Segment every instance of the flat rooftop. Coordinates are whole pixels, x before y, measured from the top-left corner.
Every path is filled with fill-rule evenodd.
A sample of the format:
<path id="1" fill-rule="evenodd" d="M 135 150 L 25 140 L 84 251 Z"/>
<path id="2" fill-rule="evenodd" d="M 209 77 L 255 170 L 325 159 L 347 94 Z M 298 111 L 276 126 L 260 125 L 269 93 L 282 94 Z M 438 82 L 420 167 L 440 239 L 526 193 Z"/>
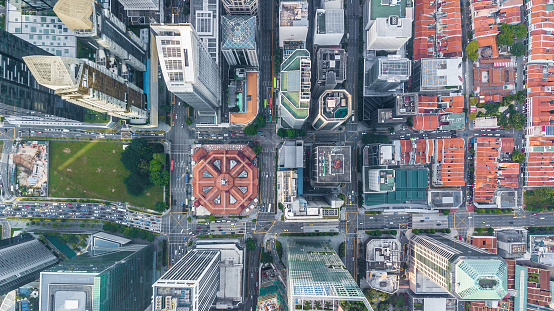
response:
<path id="1" fill-rule="evenodd" d="M 404 80 L 408 79 L 411 75 L 411 61 L 405 58 L 383 57 L 378 57 L 379 67 L 379 78 L 383 80 L 391 81 L 400 80 Z"/>
<path id="2" fill-rule="evenodd" d="M 367 0 L 370 1 L 370 19 L 375 20 L 378 18 L 387 18 L 394 15 L 398 16 L 401 18 L 406 17 L 406 9 L 408 1 L 406 0 Z"/>
<path id="3" fill-rule="evenodd" d="M 279 21 L 281 27 L 290 26 L 308 26 L 308 1 L 304 0 L 297 1 L 285 1 L 281 2 L 280 17 Z"/>
<path id="4" fill-rule="evenodd" d="M 421 60 L 421 88 L 433 88 L 451 86 L 462 86 L 463 82 L 462 63 L 462 57 L 457 57 L 448 59 L 430 58 Z"/>
<path id="5" fill-rule="evenodd" d="M 317 53 L 317 81 L 325 81 L 332 84 L 336 82 L 337 83 L 341 83 L 345 80 L 346 64 L 346 55 L 345 50 L 341 49 L 327 48 L 320 48 Z M 332 79 L 335 81 L 328 81 Z"/>
<path id="6" fill-rule="evenodd" d="M 315 147 L 314 158 L 315 169 L 314 173 L 316 174 L 315 179 L 317 183 L 347 183 L 351 181 L 351 146 L 320 146 Z"/>
<path id="7" fill-rule="evenodd" d="M 281 98 L 281 105 L 297 119 L 306 119 L 309 113 L 309 107 L 311 95 L 311 66 L 310 53 L 306 50 L 296 50 L 281 64 L 281 90 L 280 94 Z"/>
<path id="8" fill-rule="evenodd" d="M 327 90 L 320 96 L 319 101 L 319 112 L 325 119 L 330 120 L 345 120 L 352 114 L 351 99 L 351 95 L 345 90 Z"/>
<path id="9" fill-rule="evenodd" d="M 396 115 L 416 115 L 418 112 L 418 93 L 404 93 L 406 94 L 397 95 L 396 108 Z"/>
<path id="10" fill-rule="evenodd" d="M 242 104 L 246 106 L 244 112 L 230 113 L 230 123 L 239 124 L 247 124 L 253 121 L 257 115 L 258 111 L 258 94 L 257 90 L 258 80 L 258 72 L 246 72 L 246 89 L 245 98 L 242 98 Z M 244 96 L 244 93 L 241 94 Z"/>
<path id="11" fill-rule="evenodd" d="M 433 208 L 438 208 L 436 209 L 444 208 L 446 209 L 458 207 L 462 202 L 462 194 L 461 190 L 450 190 L 446 191 L 429 191 L 430 198 L 429 196 L 430 206 Z"/>

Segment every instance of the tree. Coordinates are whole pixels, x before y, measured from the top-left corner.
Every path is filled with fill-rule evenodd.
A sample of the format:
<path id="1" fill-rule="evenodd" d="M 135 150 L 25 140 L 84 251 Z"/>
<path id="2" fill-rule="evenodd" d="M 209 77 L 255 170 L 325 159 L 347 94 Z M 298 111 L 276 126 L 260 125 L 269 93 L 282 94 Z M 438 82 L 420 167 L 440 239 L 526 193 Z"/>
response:
<path id="1" fill-rule="evenodd" d="M 127 177 L 124 181 L 128 193 L 134 196 L 138 196 L 142 194 L 144 191 L 147 185 L 149 184 L 148 179 L 145 179 L 144 176 L 134 173 L 133 173 Z"/>
<path id="2" fill-rule="evenodd" d="M 266 252 L 262 251 L 260 261 L 262 263 L 272 263 L 273 261 L 273 257 L 271 256 L 271 252 Z"/>
<path id="3" fill-rule="evenodd" d="M 161 201 L 157 201 L 155 204 L 155 206 L 154 210 L 158 212 L 164 212 L 166 208 L 166 204 L 165 203 Z"/>
<path id="4" fill-rule="evenodd" d="M 515 56 L 523 56 L 525 53 L 526 48 L 524 44 L 519 42 L 513 44 L 510 49 L 510 53 Z"/>
<path id="5" fill-rule="evenodd" d="M 483 232 L 483 228 L 477 228 L 476 231 L 480 234 L 484 233 Z"/>
<path id="6" fill-rule="evenodd" d="M 258 155 L 262 153 L 262 146 L 258 143 L 255 142 L 252 147 L 252 150 L 256 153 L 254 154 Z"/>
<path id="7" fill-rule="evenodd" d="M 395 132 L 395 128 L 393 127 L 389 127 L 388 131 L 389 129 L 389 133 L 393 134 Z"/>
<path id="8" fill-rule="evenodd" d="M 419 234 L 419 230 L 417 229 L 413 229 L 412 232 L 414 234 Z"/>
<path id="9" fill-rule="evenodd" d="M 278 136 L 284 138 L 282 137 L 286 137 L 286 132 L 284 128 L 280 128 L 277 130 L 277 134 Z"/>
<path id="10" fill-rule="evenodd" d="M 477 113 L 477 111 L 475 111 L 471 112 L 468 116 L 468 119 L 471 120 L 475 120 L 477 116 L 478 111 Z"/>
<path id="11" fill-rule="evenodd" d="M 153 155 L 153 159 L 158 161 L 163 164 L 164 162 L 165 164 L 166 160 L 165 154 L 161 153 L 154 153 Z"/>
<path id="12" fill-rule="evenodd" d="M 152 159 L 149 164 L 149 169 L 150 173 L 154 172 L 158 172 L 162 170 L 162 162 L 159 161 L 155 159 Z"/>
<path id="13" fill-rule="evenodd" d="M 442 210 L 443 215 L 447 215 L 451 212 L 449 210 Z"/>
<path id="14" fill-rule="evenodd" d="M 265 116 L 257 116 L 257 117 L 255 121 L 255 125 L 259 128 L 264 128 L 266 125 L 266 120 Z"/>
<path id="15" fill-rule="evenodd" d="M 514 148 L 513 152 L 511 157 L 513 162 L 522 163 L 526 162 L 525 161 L 525 154 Z"/>
<path id="16" fill-rule="evenodd" d="M 214 215 L 210 215 L 209 217 L 209 221 L 212 222 L 216 221 L 216 217 Z"/>
<path id="17" fill-rule="evenodd" d="M 466 50 L 468 57 L 470 60 L 475 61 L 477 60 L 479 56 L 478 52 L 479 44 L 477 40 L 473 40 L 466 46 Z"/>
<path id="18" fill-rule="evenodd" d="M 487 230 L 488 233 L 491 234 L 495 231 L 494 230 L 492 227 L 489 227 Z"/>
<path id="19" fill-rule="evenodd" d="M 521 39 L 526 37 L 528 32 L 527 26 L 523 23 L 521 23 L 515 26 L 515 34 L 517 39 Z"/>
<path id="20" fill-rule="evenodd" d="M 497 37 L 497 44 L 500 45 L 505 45 L 509 46 L 513 45 L 515 33 L 514 26 L 509 24 L 503 23 L 498 28 L 500 32 L 498 36 Z"/>
<path id="21" fill-rule="evenodd" d="M 186 124 L 190 126 L 193 122 L 191 118 L 189 117 L 187 117 L 185 121 Z"/>
<path id="22" fill-rule="evenodd" d="M 246 246 L 247 250 L 251 251 L 255 250 L 256 246 L 255 240 L 252 238 L 248 238 L 246 242 Z"/>
<path id="23" fill-rule="evenodd" d="M 248 124 L 244 129 L 244 134 L 249 135 L 256 135 L 258 130 L 255 124 Z"/>

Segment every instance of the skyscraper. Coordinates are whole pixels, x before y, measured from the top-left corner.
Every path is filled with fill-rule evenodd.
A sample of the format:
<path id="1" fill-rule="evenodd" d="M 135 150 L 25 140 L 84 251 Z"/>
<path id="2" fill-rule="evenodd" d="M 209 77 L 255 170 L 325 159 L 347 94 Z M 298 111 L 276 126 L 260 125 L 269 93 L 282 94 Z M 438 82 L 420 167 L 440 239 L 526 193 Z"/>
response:
<path id="1" fill-rule="evenodd" d="M 230 66 L 241 65 L 257 67 L 258 65 L 258 59 L 256 49 L 256 16 L 238 15 L 227 15 L 222 17 L 222 43 L 221 48 L 224 56 Z"/>
<path id="2" fill-rule="evenodd" d="M 50 55 L 49 53 L 18 37 L 5 31 L 0 29 L 0 66 L 3 70 L 0 73 L 0 112 L 4 115 L 15 114 L 19 116 L 31 115 L 46 118 L 51 116 L 60 117 L 72 120 L 83 121 L 85 112 L 85 108 L 63 100 L 51 90 L 37 83 L 29 71 L 22 58 L 29 55 Z"/>
<path id="3" fill-rule="evenodd" d="M 220 286 L 220 270 L 219 266 L 221 255 L 219 250 L 195 250 L 190 251 L 174 265 L 159 279 L 152 285 L 153 291 L 153 311 L 172 310 L 208 311 L 215 299 Z"/>
<path id="4" fill-rule="evenodd" d="M 221 81 L 218 67 L 211 57 L 207 49 L 200 39 L 191 24 L 185 23 L 181 24 L 150 25 L 156 39 L 156 44 L 163 76 L 169 91 L 194 108 L 200 117 L 206 117 L 206 123 L 218 123 L 219 109 L 221 105 Z"/>
<path id="5" fill-rule="evenodd" d="M 132 32 L 127 30 L 125 25 L 107 9 L 105 9 L 97 2 L 93 0 L 59 0 L 54 7 L 54 11 L 61 21 L 70 29 L 74 32 L 76 37 L 84 41 L 95 48 L 100 50 L 105 49 L 125 63 L 139 71 L 146 71 L 146 54 L 147 46 Z"/>
<path id="6" fill-rule="evenodd" d="M 220 21 L 219 0 L 190 0 L 191 17 L 192 25 L 201 41 L 203 42 L 206 48 L 216 65 L 219 65 L 219 35 Z"/>
<path id="7" fill-rule="evenodd" d="M 339 257 L 328 242 L 291 240 L 287 241 L 287 263 L 288 261 L 287 280 L 288 306 L 290 311 L 302 310 L 302 307 L 298 308 L 296 306 L 303 306 L 306 302 L 313 306 L 318 304 L 322 307 L 331 306 L 333 311 L 339 305 L 341 301 L 357 301 L 362 302 L 369 311 L 374 311 L 351 275 Z"/>
<path id="8" fill-rule="evenodd" d="M 312 126 L 317 130 L 334 130 L 342 124 L 347 121 L 352 114 L 351 99 L 351 95 L 345 90 L 327 90 L 320 96 L 318 114 L 312 123 Z"/>
<path id="9" fill-rule="evenodd" d="M 160 4 L 160 0 L 119 0 L 119 1 L 123 6 L 126 10 L 159 10 Z"/>
<path id="10" fill-rule="evenodd" d="M 39 241 L 34 238 L 30 234 L 26 233 L 9 239 L 0 240 L 0 295 L 4 295 L 8 292 L 35 280 L 39 277 L 39 272 L 55 264 L 59 259 Z"/>
<path id="11" fill-rule="evenodd" d="M 371 91 L 380 93 L 383 92 L 394 91 L 401 87 L 403 83 L 409 80 L 411 76 L 411 61 L 405 58 L 401 58 L 395 55 L 384 57 L 379 57 L 370 69 L 369 68 L 365 75 L 364 90 L 367 93 Z"/>
<path id="12" fill-rule="evenodd" d="M 227 13 L 231 15 L 240 15 L 238 14 L 247 15 L 256 15 L 258 6 L 258 0 L 222 0 L 223 5 Z"/>
<path id="13" fill-rule="evenodd" d="M 300 129 L 309 115 L 310 100 L 311 94 L 311 66 L 310 53 L 304 49 L 293 51 L 293 53 L 281 64 L 281 74 L 280 78 L 281 82 L 279 101 L 279 108 L 281 119 L 285 122 L 284 126 L 296 129 Z"/>
<path id="14" fill-rule="evenodd" d="M 76 310 L 92 310 L 105 311 L 112 310 L 131 311 L 144 310 L 151 302 L 151 286 L 153 282 L 153 247 L 149 245 L 128 245 L 121 247 L 96 247 L 87 252 L 62 263 L 45 271 L 40 274 L 40 294 L 39 311 Z"/>
<path id="15" fill-rule="evenodd" d="M 130 119 L 131 123 L 139 124 L 146 122 L 148 115 L 146 109 L 145 97 L 141 89 L 104 67 L 87 60 L 54 56 L 28 56 L 23 58 L 38 83 L 53 90 L 64 99 L 80 106 L 117 117 L 125 119 Z"/>
<path id="16" fill-rule="evenodd" d="M 501 300 L 507 295 L 508 277 L 507 264 L 501 257 L 461 241 L 442 235 L 414 235 L 410 241 L 410 286 L 417 294 L 417 274 L 420 273 L 457 298 L 463 300 Z"/>

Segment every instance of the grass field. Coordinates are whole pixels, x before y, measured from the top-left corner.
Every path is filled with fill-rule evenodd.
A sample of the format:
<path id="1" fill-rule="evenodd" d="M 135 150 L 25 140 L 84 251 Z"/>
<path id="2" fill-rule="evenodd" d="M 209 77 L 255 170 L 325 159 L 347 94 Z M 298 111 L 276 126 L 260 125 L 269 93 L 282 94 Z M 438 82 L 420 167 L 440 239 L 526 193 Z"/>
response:
<path id="1" fill-rule="evenodd" d="M 123 165 L 120 160 L 123 145 L 119 143 L 101 143 L 50 141 L 50 166 L 49 179 L 50 183 L 49 196 L 69 198 L 92 198 L 123 202 L 128 202 L 134 206 L 149 208 L 154 208 L 155 202 L 163 200 L 162 188 L 150 186 L 141 197 L 128 194 L 123 181 L 130 173 Z"/>
<path id="2" fill-rule="evenodd" d="M 104 113 L 100 113 L 92 110 L 87 109 L 84 116 L 84 122 L 87 123 L 108 123 L 110 120 L 110 116 Z"/>

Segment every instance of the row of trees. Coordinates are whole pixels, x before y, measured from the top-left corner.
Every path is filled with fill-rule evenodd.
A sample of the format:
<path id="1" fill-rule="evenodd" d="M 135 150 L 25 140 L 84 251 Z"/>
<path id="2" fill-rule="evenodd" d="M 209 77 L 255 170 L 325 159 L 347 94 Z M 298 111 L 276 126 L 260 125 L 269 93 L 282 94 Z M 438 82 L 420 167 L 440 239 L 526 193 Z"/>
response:
<path id="1" fill-rule="evenodd" d="M 131 173 L 124 181 L 129 194 L 136 196 L 142 195 L 144 191 L 149 185 L 160 186 L 164 186 L 169 184 L 170 173 L 167 168 L 163 145 L 159 144 L 149 144 L 145 139 L 140 138 L 134 139 L 121 155 L 121 162 Z"/>
<path id="2" fill-rule="evenodd" d="M 286 137 L 291 138 L 302 137 L 306 135 L 306 134 L 305 130 L 301 129 L 299 130 L 293 129 L 289 129 L 279 128 L 277 132 L 277 134 L 279 137 L 286 138 Z"/>
<path id="3" fill-rule="evenodd" d="M 254 122 L 248 125 L 244 128 L 244 134 L 249 135 L 255 135 L 257 134 L 259 129 L 265 127 L 266 125 L 266 120 L 265 116 L 257 116 Z"/>
<path id="4" fill-rule="evenodd" d="M 154 234 L 151 232 L 133 227 L 130 227 L 118 224 L 112 223 L 107 223 L 103 225 L 103 231 L 108 231 L 114 233 L 120 233 L 128 237 L 133 238 L 140 238 L 144 240 L 147 240 L 151 243 L 154 239 Z"/>
<path id="5" fill-rule="evenodd" d="M 494 233 L 494 229 L 491 227 L 487 227 L 489 228 L 477 228 L 475 229 L 477 233 L 482 234 L 486 231 L 488 234 L 492 234 Z"/>
<path id="6" fill-rule="evenodd" d="M 524 205 L 526 206 L 526 210 L 531 211 L 540 211 L 549 210 L 549 211 L 554 209 L 554 188 L 548 187 L 538 188 L 533 190 L 529 190 L 524 192 Z"/>
<path id="7" fill-rule="evenodd" d="M 430 228 L 432 229 L 413 229 L 412 232 L 413 234 L 426 233 L 430 234 L 440 232 L 445 233 L 449 233 L 452 231 L 448 228 L 444 229 L 434 229 Z"/>
<path id="8" fill-rule="evenodd" d="M 386 135 L 381 135 L 373 133 L 364 133 L 362 137 L 362 143 L 364 144 L 368 144 L 377 143 L 386 144 L 390 142 L 390 140 L 388 136 Z"/>
<path id="9" fill-rule="evenodd" d="M 475 213 L 480 214 L 496 214 L 509 213 L 513 212 L 513 209 L 488 209 L 476 208 L 475 211 Z"/>
<path id="10" fill-rule="evenodd" d="M 397 234 L 397 231 L 395 230 L 367 230 L 369 231 L 365 231 L 365 233 L 371 236 L 380 236 L 384 234 L 388 234 L 395 235 Z"/>

